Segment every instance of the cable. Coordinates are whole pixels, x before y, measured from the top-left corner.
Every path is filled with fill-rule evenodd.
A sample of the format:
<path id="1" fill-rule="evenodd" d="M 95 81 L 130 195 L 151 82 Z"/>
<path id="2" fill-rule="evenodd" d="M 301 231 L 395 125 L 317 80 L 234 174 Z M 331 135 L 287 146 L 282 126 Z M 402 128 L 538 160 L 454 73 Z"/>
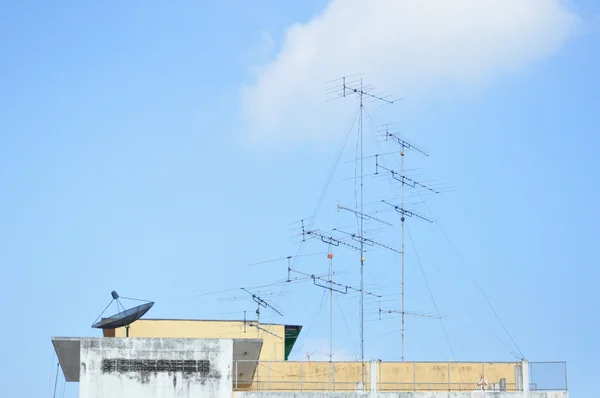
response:
<path id="1" fill-rule="evenodd" d="M 52 386 L 52 378 L 54 367 L 54 361 L 55 353 L 54 348 L 51 353 L 52 354 L 51 359 L 50 371 L 48 389 L 48 394 L 51 390 Z"/>
<path id="2" fill-rule="evenodd" d="M 343 311 L 340 303 L 338 297 L 336 297 L 336 304 L 337 304 L 341 314 L 344 322 L 348 331 L 348 336 L 352 336 L 352 330 L 349 325 Z M 352 352 L 355 358 L 358 356 L 356 352 L 356 345 L 353 345 L 353 350 Z M 354 343 L 356 342 L 354 341 L 353 341 Z"/>
<path id="3" fill-rule="evenodd" d="M 472 312 L 477 325 L 482 326 L 502 344 L 497 346 L 503 349 L 505 349 L 512 355 L 517 359 L 522 359 L 519 355 L 514 352 L 514 347 L 513 347 L 499 336 L 488 324 L 479 314 L 475 308 L 462 302 L 453 294 L 451 294 L 443 285 L 439 288 L 450 298 L 454 300 L 459 306 L 463 307 Z M 446 278 L 446 276 L 442 275 L 442 271 L 434 264 L 431 264 L 441 276 L 442 278 Z M 427 247 L 425 252 L 432 252 Z"/>
<path id="4" fill-rule="evenodd" d="M 66 379 L 64 379 L 62 385 L 62 389 L 61 398 L 64 398 L 66 389 Z"/>
<path id="5" fill-rule="evenodd" d="M 470 269 L 448 236 L 435 215 L 434 214 L 425 201 L 424 200 L 425 205 L 433 219 L 457 257 L 466 270 L 469 276 L 481 295 L 490 308 L 502 327 L 509 337 L 514 345 L 521 356 L 521 359 L 524 359 L 525 357 L 521 350 L 508 330 L 482 289 L 480 285 L 479 285 Z"/>
<path id="6" fill-rule="evenodd" d="M 321 300 L 315 317 L 313 317 L 312 321 L 309 326 L 307 330 L 304 334 L 304 338 L 299 348 L 299 350 L 303 348 L 307 338 L 311 329 L 314 324 L 315 320 L 320 313 L 324 301 L 325 295 L 327 291 L 323 289 L 323 292 Z"/>
<path id="7" fill-rule="evenodd" d="M 53 398 L 56 398 L 57 385 L 58 377 L 59 363 L 57 362 L 56 374 L 55 379 L 54 390 L 53 394 Z"/>
<path id="8" fill-rule="evenodd" d="M 411 245 L 415 253 L 415 256 L 423 277 L 427 288 L 429 292 L 430 297 L 438 315 L 440 315 L 439 307 L 436 302 L 432 291 L 428 281 L 417 250 L 411 235 L 408 227 L 406 228 L 408 237 L 411 243 Z M 448 345 L 453 360 L 456 360 L 454 352 L 448 335 L 445 326 L 441 317 L 440 318 L 440 323 Z"/>
<path id="9" fill-rule="evenodd" d="M 345 138 L 341 149 L 338 154 L 333 164 L 331 169 L 316 206 L 311 217 L 311 222 L 308 226 L 313 226 L 317 217 L 325 197 L 326 192 L 332 180 L 338 165 L 353 129 L 355 123 L 359 113 L 358 110 Z M 293 262 L 292 266 L 295 266 L 297 262 L 297 258 L 300 254 L 303 248 L 305 242 L 302 240 L 298 249 Z M 276 306 L 278 302 L 280 297 L 279 295 L 275 301 Z M 279 291 L 282 292 L 285 286 Z"/>
<path id="10" fill-rule="evenodd" d="M 359 113 L 358 110 L 350 128 L 347 134 L 341 149 L 331 169 L 325 185 L 318 200 L 317 205 L 313 212 L 311 219 L 311 225 L 313 225 L 322 205 L 326 192 L 332 180 L 342 155 L 346 146 Z"/>

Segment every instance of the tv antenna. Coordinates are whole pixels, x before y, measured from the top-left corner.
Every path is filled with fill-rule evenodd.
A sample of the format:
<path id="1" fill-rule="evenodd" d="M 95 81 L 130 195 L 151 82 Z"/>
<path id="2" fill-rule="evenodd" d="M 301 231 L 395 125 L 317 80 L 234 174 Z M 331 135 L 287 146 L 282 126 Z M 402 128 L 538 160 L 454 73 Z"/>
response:
<path id="1" fill-rule="evenodd" d="M 259 296 L 257 294 L 253 293 L 245 288 L 240 289 L 249 294 L 257 305 L 256 316 L 257 314 L 257 319 L 256 324 L 246 321 L 246 311 L 244 311 L 244 329 L 247 323 L 248 325 L 256 328 L 259 339 L 260 337 L 260 330 L 268 334 L 272 335 L 281 339 L 282 337 L 260 326 L 260 311 L 261 307 L 269 309 L 281 316 L 284 316 L 281 312 Z"/>
<path id="2" fill-rule="evenodd" d="M 92 326 L 92 328 L 105 329 L 114 329 L 122 327 L 126 327 L 126 337 L 129 337 L 129 333 L 130 325 L 147 313 L 154 304 L 154 302 L 124 297 L 120 297 L 116 291 L 111 291 L 112 300 L 98 317 Z M 123 305 L 119 299 L 122 299 L 145 302 L 143 304 L 127 309 Z M 118 313 L 106 318 L 102 318 L 102 316 L 113 303 L 116 302 Z"/>
<path id="3" fill-rule="evenodd" d="M 427 152 L 410 143 L 397 135 L 390 133 L 386 126 L 385 136 L 387 141 L 389 139 L 394 141 L 401 146 L 401 168 L 400 172 L 386 167 L 379 163 L 378 155 L 375 156 L 376 168 L 375 174 L 379 174 L 380 169 L 389 174 L 397 181 L 401 182 L 401 202 L 400 207 L 384 200 L 382 202 L 393 207 L 396 212 L 400 213 L 401 217 L 401 302 L 401 310 L 388 310 L 384 311 L 379 307 L 380 320 L 382 311 L 390 313 L 397 313 L 401 314 L 401 360 L 404 361 L 405 343 L 405 316 L 421 316 L 425 317 L 436 318 L 435 316 L 410 312 L 405 311 L 405 246 L 404 242 L 405 238 L 405 223 L 406 217 L 412 217 L 430 223 L 434 222 L 426 217 L 405 208 L 405 185 L 411 188 L 423 189 L 436 194 L 440 191 L 406 176 L 405 167 L 405 150 L 412 150 L 423 156 L 430 156 Z"/>
<path id="4" fill-rule="evenodd" d="M 365 214 L 364 209 L 364 143 L 363 124 L 364 104 L 366 98 L 372 102 L 378 102 L 383 105 L 392 104 L 400 99 L 389 99 L 390 95 L 383 95 L 383 93 L 372 93 L 373 87 L 363 85 L 363 79 L 355 76 L 347 77 L 345 76 L 335 81 L 337 84 L 332 87 L 329 93 L 337 93 L 337 98 L 353 95 L 358 96 L 359 104 L 358 140 L 360 163 L 360 205 L 353 212 L 360 219 L 358 235 L 350 237 L 357 243 L 355 245 L 345 242 L 338 238 L 321 234 L 317 231 L 306 231 L 307 234 L 320 237 L 323 242 L 333 246 L 337 246 L 341 245 L 348 246 L 360 252 L 360 332 L 361 380 L 361 385 L 365 386 L 364 317 L 364 274 L 365 252 L 365 245 L 376 245 L 376 242 L 365 238 L 364 227 Z M 303 227 L 303 237 L 305 232 Z"/>

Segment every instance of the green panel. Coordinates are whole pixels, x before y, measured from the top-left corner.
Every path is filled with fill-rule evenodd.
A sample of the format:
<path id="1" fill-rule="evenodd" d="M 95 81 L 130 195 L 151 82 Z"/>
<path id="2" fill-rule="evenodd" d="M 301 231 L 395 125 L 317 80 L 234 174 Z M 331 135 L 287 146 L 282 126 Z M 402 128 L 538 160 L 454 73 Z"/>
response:
<path id="1" fill-rule="evenodd" d="M 285 325 L 285 360 L 287 360 L 290 354 L 297 339 L 302 328 L 302 326 L 293 326 Z"/>

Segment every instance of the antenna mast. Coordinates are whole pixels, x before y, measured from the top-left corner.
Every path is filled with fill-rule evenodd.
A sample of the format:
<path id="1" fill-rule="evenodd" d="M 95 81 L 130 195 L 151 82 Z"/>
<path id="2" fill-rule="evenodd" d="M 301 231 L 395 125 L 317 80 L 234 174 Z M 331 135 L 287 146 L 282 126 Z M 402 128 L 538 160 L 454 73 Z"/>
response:
<path id="1" fill-rule="evenodd" d="M 342 97 L 346 97 L 346 92 L 358 94 L 359 98 L 359 130 L 360 152 L 360 225 L 359 229 L 360 247 L 360 288 L 361 292 L 360 299 L 360 330 L 361 372 L 361 380 L 363 387 L 365 382 L 364 346 L 364 296 L 363 292 L 364 284 L 364 264 L 365 260 L 364 251 L 364 196 L 364 158 L 363 153 L 364 147 L 363 128 L 364 96 L 389 104 L 393 104 L 394 100 L 388 100 L 383 97 L 369 93 L 365 89 L 363 85 L 363 79 L 360 78 L 360 87 L 352 87 L 346 83 L 346 77 L 343 77 L 343 81 L 342 85 L 343 91 Z"/>
<path id="2" fill-rule="evenodd" d="M 392 139 L 398 143 L 401 147 L 401 169 L 399 178 L 396 171 L 386 168 L 378 163 L 378 158 L 376 155 L 376 175 L 379 168 L 383 169 L 391 174 L 393 178 L 401 182 L 401 206 L 399 207 L 385 201 L 381 201 L 387 204 L 393 206 L 395 210 L 401 214 L 401 310 L 399 311 L 401 315 L 401 360 L 404 361 L 405 353 L 405 315 L 426 316 L 425 314 L 408 313 L 405 310 L 405 220 L 406 216 L 415 217 L 431 223 L 432 221 L 405 208 L 405 184 L 409 184 L 409 186 L 414 188 L 419 187 L 435 193 L 439 192 L 406 176 L 405 167 L 405 150 L 410 149 L 414 150 L 425 156 L 429 156 L 426 152 L 412 145 L 398 136 L 390 133 L 386 128 L 385 135 L 386 139 Z M 382 312 L 395 313 L 399 312 L 391 310 Z M 380 315 L 382 311 L 380 308 Z"/>
<path id="3" fill-rule="evenodd" d="M 364 296 L 363 292 L 364 284 L 364 263 L 365 259 L 364 254 L 364 218 L 362 215 L 360 218 L 360 287 L 361 291 L 360 298 L 360 313 L 361 331 L 360 335 L 361 345 L 361 350 L 362 386 L 365 382 L 364 377 L 364 327 Z M 360 145 L 360 212 L 364 214 L 363 207 L 364 202 L 363 197 L 364 193 L 363 180 L 364 175 L 363 166 L 364 161 L 363 156 L 363 82 L 361 77 L 360 84 L 360 108 L 359 123 Z"/>
<path id="4" fill-rule="evenodd" d="M 404 213 L 401 216 L 401 283 L 401 351 L 401 361 L 404 362 L 405 351 L 404 343 L 405 335 L 405 283 L 404 279 L 405 269 L 405 245 L 404 240 L 405 218 Z M 401 154 L 401 174 L 403 180 L 405 176 L 405 163 L 404 150 L 405 148 L 403 143 Z M 401 208 L 404 209 L 404 194 L 405 190 L 404 187 L 404 183 L 402 183 L 401 190 Z"/>
<path id="5" fill-rule="evenodd" d="M 329 279 L 330 301 L 330 324 L 329 337 L 330 341 L 329 350 L 329 359 L 332 363 L 333 347 L 333 256 L 331 244 L 329 246 L 329 252 L 327 256 L 329 260 Z"/>

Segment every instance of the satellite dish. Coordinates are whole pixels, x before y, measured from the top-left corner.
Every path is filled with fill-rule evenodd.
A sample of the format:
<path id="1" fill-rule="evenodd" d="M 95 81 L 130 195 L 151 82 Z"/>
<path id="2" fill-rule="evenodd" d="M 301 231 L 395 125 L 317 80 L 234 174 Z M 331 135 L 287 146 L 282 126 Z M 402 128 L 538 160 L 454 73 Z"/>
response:
<path id="1" fill-rule="evenodd" d="M 126 327 L 126 336 L 129 337 L 129 328 L 131 324 L 139 319 L 149 311 L 154 304 L 154 302 L 124 297 L 120 297 L 116 291 L 111 291 L 112 300 L 96 320 L 92 327 L 92 328 L 105 329 L 114 329 L 122 327 Z M 145 302 L 143 304 L 127 309 L 123 305 L 119 299 L 124 299 Z M 102 316 L 115 300 L 117 305 L 118 313 L 109 317 L 102 318 Z"/>

